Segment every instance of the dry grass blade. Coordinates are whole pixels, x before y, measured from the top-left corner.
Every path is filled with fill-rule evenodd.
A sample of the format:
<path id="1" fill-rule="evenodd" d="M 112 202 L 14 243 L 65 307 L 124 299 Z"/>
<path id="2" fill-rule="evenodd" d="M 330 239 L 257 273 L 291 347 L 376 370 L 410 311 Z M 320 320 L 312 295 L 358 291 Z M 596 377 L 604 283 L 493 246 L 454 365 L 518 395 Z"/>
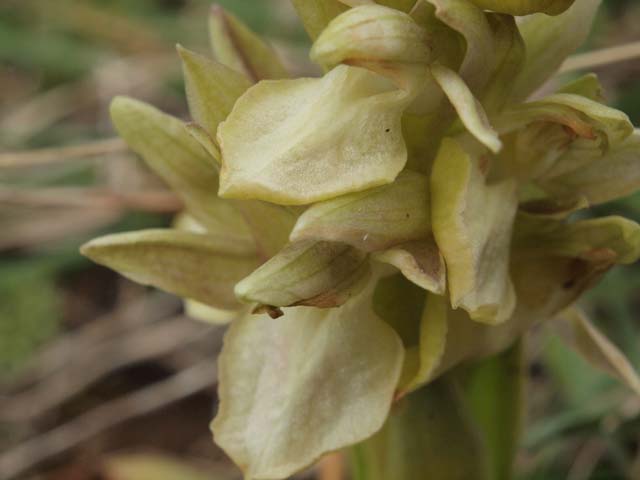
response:
<path id="1" fill-rule="evenodd" d="M 6 422 L 21 422 L 30 421 L 46 413 L 82 391 L 107 374 L 125 366 L 157 358 L 172 352 L 211 333 L 211 327 L 191 321 L 182 316 L 176 318 L 143 328 L 94 347 L 77 355 L 73 363 L 25 392 L 15 395 L 0 403 L 0 418 Z"/>
<path id="2" fill-rule="evenodd" d="M 593 51 L 580 54 L 569 57 L 564 63 L 560 69 L 560 73 L 565 73 L 578 70 L 593 69 L 612 64 L 636 59 L 640 59 L 640 41 L 622 45 Z"/>
<path id="3" fill-rule="evenodd" d="M 111 209 L 116 210 L 129 209 L 157 213 L 173 213 L 178 211 L 182 208 L 182 204 L 176 195 L 167 191 L 115 192 L 99 188 L 62 187 L 56 188 L 40 188 L 36 190 L 27 190 L 15 188 L 0 188 L 0 205 L 26 206 L 33 207 L 56 207 L 94 209 Z"/>
<path id="4" fill-rule="evenodd" d="M 0 169 L 11 168 L 25 168 L 53 164 L 73 160 L 92 158 L 98 156 L 124 152 L 128 149 L 124 141 L 118 138 L 100 140 L 84 144 L 57 148 L 49 148 L 19 152 L 10 152 L 0 153 Z"/>
<path id="5" fill-rule="evenodd" d="M 204 360 L 164 380 L 142 389 L 108 402 L 42 435 L 35 437 L 0 455 L 0 470 L 3 480 L 8 480 L 20 477 L 26 472 L 51 459 L 114 427 L 137 417 L 153 412 L 212 386 L 216 380 L 216 369 L 214 360 Z"/>

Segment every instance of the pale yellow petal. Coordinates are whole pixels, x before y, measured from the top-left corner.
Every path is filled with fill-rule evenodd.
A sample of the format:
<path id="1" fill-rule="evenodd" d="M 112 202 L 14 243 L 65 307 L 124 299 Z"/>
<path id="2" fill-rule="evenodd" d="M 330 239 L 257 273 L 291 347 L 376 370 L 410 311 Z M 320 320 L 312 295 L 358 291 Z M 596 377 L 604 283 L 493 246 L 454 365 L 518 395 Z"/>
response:
<path id="1" fill-rule="evenodd" d="M 278 55 L 271 46 L 236 17 L 218 5 L 213 5 L 209 19 L 209 27 L 210 39 L 214 56 L 220 63 L 238 72 L 242 73 L 254 83 L 262 79 L 281 79 L 289 76 Z"/>
<path id="2" fill-rule="evenodd" d="M 218 198 L 217 194 L 218 182 L 217 164 L 190 134 L 184 123 L 177 119 L 161 112 L 152 106 L 136 100 L 124 97 L 117 97 L 112 102 L 110 111 L 113 122 L 117 130 L 134 152 L 140 155 L 151 169 L 161 177 L 183 200 L 189 213 L 210 231 L 244 239 L 250 236 L 249 228 L 240 214 L 228 201 Z"/>
<path id="3" fill-rule="evenodd" d="M 401 116 L 406 106 L 406 94 L 397 90 L 386 80 L 373 73 L 355 67 L 339 66 L 320 79 L 303 79 L 260 82 L 239 99 L 232 113 L 219 129 L 218 138 L 223 156 L 220 195 L 230 198 L 258 199 L 281 204 L 306 204 L 388 183 L 394 180 L 406 163 L 407 155 L 401 129 Z"/>
<path id="4" fill-rule="evenodd" d="M 576 0 L 470 0 L 475 4 L 481 8 L 501 13 L 505 13 L 511 15 L 523 16 L 541 12 L 550 15 L 557 15 L 568 9 Z"/>
<path id="5" fill-rule="evenodd" d="M 581 220 L 569 223 L 542 219 L 520 218 L 516 228 L 516 236 L 513 242 L 520 248 L 525 248 L 530 251 L 537 251 L 552 255 L 586 259 L 597 258 L 603 256 L 618 264 L 632 264 L 640 258 L 640 226 L 635 222 L 619 216 L 610 216 L 593 219 Z"/>
<path id="6" fill-rule="evenodd" d="M 640 130 L 636 130 L 634 134 L 618 145 L 614 146 L 603 155 L 601 150 L 594 145 L 583 145 L 587 148 L 573 148 L 557 161 L 555 166 L 541 179 L 540 184 L 542 188 L 555 197 L 559 198 L 584 197 L 592 204 L 602 203 L 632 194 L 640 189 Z"/>
<path id="7" fill-rule="evenodd" d="M 313 205 L 301 215 L 291 235 L 292 240 L 312 239 L 342 242 L 350 244 L 364 251 L 378 251 L 413 240 L 425 239 L 431 235 L 429 208 L 429 181 L 427 176 L 404 170 L 393 183 L 361 192 L 342 196 Z"/>
<path id="8" fill-rule="evenodd" d="M 409 382 L 400 386 L 400 394 L 409 393 L 429 383 L 433 378 L 444 357 L 447 344 L 449 312 L 448 300 L 445 296 L 429 294 L 421 317 L 420 323 L 418 351 L 418 367 Z"/>
<path id="9" fill-rule="evenodd" d="M 291 0 L 306 30 L 312 39 L 316 39 L 332 19 L 348 9 L 348 6 L 338 0 Z"/>
<path id="10" fill-rule="evenodd" d="M 234 285 L 259 265 L 251 242 L 245 244 L 236 240 L 176 230 L 153 229 L 126 233 L 108 235 L 91 241 L 81 247 L 81 253 L 92 260 L 115 270 L 133 281 L 146 285 L 151 285 L 174 294 L 201 302 L 214 307 L 225 309 L 233 309 L 239 307 L 233 291 Z"/>
<path id="11" fill-rule="evenodd" d="M 582 45 L 590 31 L 601 0 L 576 0 L 569 9 L 560 15 L 554 17 L 539 13 L 526 17 L 518 24 L 526 46 L 526 60 L 523 70 L 513 79 L 514 85 L 511 101 L 516 102 L 524 100 L 547 81 L 558 70 L 565 59 Z"/>
<path id="12" fill-rule="evenodd" d="M 469 132 L 477 139 L 488 148 L 495 153 L 499 152 L 502 147 L 502 143 L 499 138 L 497 132 L 493 129 L 481 104 L 474 96 L 460 76 L 452 70 L 440 64 L 435 64 L 431 66 L 431 72 L 438 83 L 456 110 L 460 119 Z"/>
<path id="13" fill-rule="evenodd" d="M 451 138 L 444 138 L 434 165 L 431 182 L 432 202 L 432 225 L 436 241 L 445 258 L 451 301 L 454 308 L 461 307 L 468 311 L 473 319 L 490 323 L 499 323 L 509 318 L 515 306 L 515 293 L 509 276 L 510 246 L 513 222 L 517 207 L 515 184 L 510 181 L 488 186 L 482 167 L 482 157 L 469 154 L 457 141 Z"/>
<path id="14" fill-rule="evenodd" d="M 389 412 L 402 365 L 403 351 L 401 343 L 394 331 L 370 311 L 370 293 L 335 309 L 325 310 L 303 307 L 288 309 L 283 317 L 273 320 L 263 316 L 249 316 L 233 323 L 226 337 L 219 363 L 219 388 L 220 408 L 212 426 L 215 440 L 243 471 L 247 478 L 256 479 L 286 478 L 314 462 L 323 454 L 343 448 L 368 438 L 381 428 Z"/>
<path id="15" fill-rule="evenodd" d="M 366 254 L 346 244 L 311 240 L 292 243 L 235 286 L 235 293 L 243 302 L 253 302 L 266 306 L 277 307 L 300 306 L 304 305 L 325 308 L 336 307 L 344 303 L 354 296 L 367 280 L 370 272 Z"/>
<path id="16" fill-rule="evenodd" d="M 243 313 L 237 310 L 228 310 L 212 307 L 203 303 L 192 300 L 184 300 L 184 306 L 185 314 L 190 317 L 196 320 L 215 325 L 226 325 L 238 317 Z"/>
<path id="17" fill-rule="evenodd" d="M 444 294 L 446 287 L 446 270 L 443 257 L 432 236 L 424 240 L 420 240 L 404 243 L 372 255 L 376 261 L 389 264 L 399 269 L 402 274 L 410 281 L 426 290 L 440 295 Z"/>
<path id="18" fill-rule="evenodd" d="M 200 125 L 214 138 L 219 124 L 223 121 L 231 111 L 237 99 L 248 89 L 251 84 L 244 76 L 220 63 L 210 60 L 203 56 L 178 46 L 178 52 L 182 60 L 187 98 L 191 115 L 194 121 Z"/>
<path id="19" fill-rule="evenodd" d="M 480 94 L 485 87 L 497 65 L 498 59 L 495 55 L 496 49 L 494 34 L 486 14 L 469 0 L 427 0 L 436 7 L 436 17 L 453 30 L 461 34 L 466 42 L 466 52 L 459 73 L 474 94 Z"/>

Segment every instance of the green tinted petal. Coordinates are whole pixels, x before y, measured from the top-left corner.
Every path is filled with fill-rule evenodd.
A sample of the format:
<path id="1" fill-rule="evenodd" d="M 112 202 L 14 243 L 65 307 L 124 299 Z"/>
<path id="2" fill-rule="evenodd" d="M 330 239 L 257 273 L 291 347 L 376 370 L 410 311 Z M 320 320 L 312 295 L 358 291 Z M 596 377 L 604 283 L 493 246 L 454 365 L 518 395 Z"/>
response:
<path id="1" fill-rule="evenodd" d="M 603 88 L 596 74 L 594 73 L 589 73 L 578 78 L 565 85 L 558 90 L 558 93 L 563 93 L 579 95 L 600 103 L 604 103 L 604 97 Z"/>
<path id="2" fill-rule="evenodd" d="M 406 104 L 405 94 L 393 88 L 385 79 L 365 70 L 346 66 L 339 66 L 322 78 L 273 81 L 264 81 L 251 88 L 237 103 L 229 118 L 219 127 L 218 136 L 223 155 L 220 192 L 223 197 L 260 199 L 282 204 L 306 204 L 391 182 L 405 165 L 407 156 L 401 129 L 401 116 Z"/>
<path id="3" fill-rule="evenodd" d="M 310 241 L 303 241 L 289 245 L 246 278 L 236 285 L 235 292 L 239 299 L 245 302 L 255 302 L 262 305 L 276 307 L 299 306 L 306 305 L 324 308 L 336 307 L 343 304 L 353 296 L 368 278 L 369 270 L 367 255 L 346 244 Z"/>
<path id="4" fill-rule="evenodd" d="M 510 94 L 514 87 L 513 79 L 518 75 L 523 68 L 526 56 L 526 48 L 514 18 L 508 15 L 488 14 L 488 19 L 494 35 L 494 56 L 496 60 L 496 65 L 480 98 L 482 104 L 487 112 L 491 116 L 502 110 L 509 100 Z"/>
<path id="5" fill-rule="evenodd" d="M 258 252 L 262 259 L 265 260 L 276 254 L 281 249 L 286 245 L 299 213 L 297 210 L 266 202 L 251 200 L 233 200 L 231 204 L 239 211 L 253 233 Z"/>
<path id="6" fill-rule="evenodd" d="M 531 323 L 552 318 L 559 312 L 569 306 L 587 290 L 595 285 L 612 266 L 614 256 L 605 251 L 601 254 L 583 258 L 575 257 L 565 257 L 541 251 L 529 251 L 519 248 L 514 248 L 514 259 L 511 271 L 517 294 L 518 302 L 517 308 L 513 318 L 518 319 Z"/>
<path id="7" fill-rule="evenodd" d="M 429 211 L 429 177 L 405 170 L 393 183 L 365 191 L 342 196 L 313 205 L 301 215 L 291 235 L 292 240 L 312 239 L 337 241 L 350 244 L 364 251 L 378 251 L 413 240 L 427 239 L 431 234 Z"/>
<path id="8" fill-rule="evenodd" d="M 220 408 L 212 426 L 215 440 L 243 470 L 247 478 L 258 479 L 286 478 L 317 460 L 321 455 L 364 440 L 380 429 L 389 411 L 403 361 L 402 344 L 392 329 L 376 317 L 370 309 L 370 292 L 336 309 L 325 310 L 305 307 L 288 309 L 283 317 L 273 320 L 263 316 L 249 316 L 233 323 L 226 336 L 223 350 L 219 360 L 219 388 Z"/>
<path id="9" fill-rule="evenodd" d="M 519 248 L 526 248 L 530 250 L 539 250 L 552 255 L 589 259 L 593 257 L 606 256 L 616 263 L 625 264 L 632 264 L 640 258 L 640 225 L 630 220 L 617 216 L 598 218 L 567 223 L 546 221 L 545 226 L 536 228 L 536 224 L 525 226 L 519 221 L 516 228 L 516 242 Z"/>
<path id="10" fill-rule="evenodd" d="M 312 39 L 316 39 L 332 19 L 349 8 L 338 0 L 291 0 L 299 16 L 303 23 L 306 30 Z"/>
<path id="11" fill-rule="evenodd" d="M 449 289 L 453 308 L 461 307 L 468 311 L 475 320 L 491 323 L 498 323 L 507 319 L 511 314 L 515 305 L 515 296 L 509 274 L 509 255 L 512 227 L 517 205 L 515 186 L 511 181 L 487 186 L 480 157 L 474 157 L 467 153 L 455 139 L 445 138 L 434 164 L 431 182 L 433 230 L 437 243 L 444 256 L 447 267 Z"/>
<path id="12" fill-rule="evenodd" d="M 438 83 L 445 93 L 456 110 L 462 122 L 469 132 L 492 151 L 496 153 L 502 148 L 502 144 L 497 134 L 491 126 L 484 110 L 482 106 L 474 96 L 462 79 L 457 73 L 439 64 L 436 64 L 431 67 L 431 72 Z"/>
<path id="13" fill-rule="evenodd" d="M 203 56 L 178 46 L 178 52 L 182 59 L 186 90 L 189 107 L 193 120 L 204 128 L 214 138 L 219 124 L 230 114 L 237 99 L 248 89 L 251 84 L 244 76 L 220 63 L 210 60 Z"/>
<path id="14" fill-rule="evenodd" d="M 253 244 L 240 242 L 236 240 L 176 230 L 166 230 L 159 229 L 108 235 L 91 241 L 82 247 L 81 252 L 92 260 L 115 270 L 133 281 L 146 285 L 151 285 L 177 295 L 195 300 L 222 309 L 237 308 L 238 304 L 233 292 L 234 285 L 257 267 L 258 263 L 253 250 Z"/>
<path id="15" fill-rule="evenodd" d="M 470 0 L 478 7 L 496 12 L 520 16 L 527 15 L 540 12 L 551 15 L 557 15 L 565 11 L 573 4 L 575 0 Z"/>
<path id="16" fill-rule="evenodd" d="M 466 406 L 456 385 L 449 379 L 442 379 L 404 398 L 396 405 L 383 429 L 370 439 L 355 447 L 353 453 L 355 480 L 418 480 L 425 479 L 450 480 L 459 479 L 488 480 L 485 453 L 476 426 L 472 423 Z"/>
<path id="17" fill-rule="evenodd" d="M 562 315 L 572 324 L 572 333 L 570 341 L 574 348 L 592 365 L 624 383 L 638 395 L 640 395 L 640 377 L 625 355 L 597 328 L 588 319 L 578 308 L 571 308 Z"/>
<path id="18" fill-rule="evenodd" d="M 512 256 L 511 273 L 517 298 L 516 308 L 509 320 L 498 325 L 491 326 L 473 321 L 463 309 L 448 310 L 448 329 L 445 352 L 432 378 L 436 377 L 461 363 L 479 359 L 502 352 L 510 346 L 528 330 L 537 323 L 551 319 L 571 304 L 586 290 L 594 285 L 612 265 L 610 257 L 596 257 L 586 258 L 564 257 L 543 252 L 545 250 L 531 251 L 520 248 L 516 245 Z"/>
<path id="19" fill-rule="evenodd" d="M 432 380 L 444 356 L 446 346 L 448 329 L 448 302 L 445 296 L 429 294 L 420 320 L 419 335 L 419 342 L 417 346 L 417 352 L 418 356 L 417 367 L 408 381 L 400 385 L 400 394 L 409 393 L 428 383 Z"/>
<path id="20" fill-rule="evenodd" d="M 217 308 L 192 300 L 185 300 L 184 305 L 185 314 L 194 319 L 207 323 L 215 325 L 225 325 L 229 323 L 240 316 L 241 312 L 234 310 L 226 310 Z"/>
<path id="21" fill-rule="evenodd" d="M 221 153 L 217 144 L 207 131 L 201 126 L 195 123 L 188 123 L 184 126 L 188 132 L 205 150 L 215 161 L 219 169 L 222 163 Z"/>
<path id="22" fill-rule="evenodd" d="M 365 5 L 379 4 L 388 7 L 406 12 L 410 11 L 416 2 L 416 0 L 349 0 L 340 0 L 343 4 L 353 7 L 357 7 Z"/>
<path id="23" fill-rule="evenodd" d="M 416 0 L 377 0 L 376 3 L 406 12 L 410 12 L 416 3 Z"/>
<path id="24" fill-rule="evenodd" d="M 466 52 L 459 73 L 474 94 L 478 94 L 486 85 L 496 67 L 498 59 L 495 55 L 496 49 L 493 31 L 485 13 L 468 0 L 427 0 L 436 7 L 436 15 L 438 19 L 455 31 L 460 33 L 466 41 Z"/>
<path id="25" fill-rule="evenodd" d="M 444 260 L 433 238 L 433 237 L 424 240 L 420 240 L 404 243 L 390 249 L 374 254 L 373 258 L 377 261 L 390 264 L 399 269 L 402 274 L 410 281 L 428 291 L 438 294 L 444 294 L 446 287 L 446 273 Z"/>
<path id="26" fill-rule="evenodd" d="M 553 17 L 540 13 L 526 17 L 519 25 L 520 30 L 526 46 L 526 61 L 523 70 L 513 79 L 514 83 L 512 102 L 518 102 L 525 99 L 536 90 L 557 71 L 565 59 L 579 47 L 587 38 L 601 0 L 576 0 L 568 10 L 560 15 Z"/>
<path id="27" fill-rule="evenodd" d="M 424 28 L 418 25 L 411 16 L 400 11 L 379 5 L 372 4 L 353 8 L 333 19 L 315 42 L 311 51 L 311 59 L 328 70 L 342 63 L 366 68 L 391 78 L 403 87 L 409 87 L 415 76 L 423 77 L 413 70 L 417 66 L 425 66 L 430 62 L 432 41 Z"/>
<path id="28" fill-rule="evenodd" d="M 587 144 L 585 148 L 572 148 L 566 155 L 559 159 L 555 166 L 540 182 L 541 187 L 555 197 L 564 198 L 583 196 L 592 204 L 602 203 L 632 194 L 640 188 L 640 131 L 638 130 L 619 145 L 614 146 L 603 156 L 601 150 Z"/>
<path id="29" fill-rule="evenodd" d="M 183 200 L 189 213 L 211 232 L 226 234 L 244 239 L 249 237 L 249 229 L 241 216 L 231 204 L 217 196 L 218 176 L 216 164 L 206 153 L 202 147 L 189 133 L 184 123 L 142 102 L 124 97 L 116 97 L 111 104 L 111 117 L 117 130 L 134 152 L 142 156 L 151 169 L 161 177 Z"/>
<path id="30" fill-rule="evenodd" d="M 634 132 L 633 127 L 627 115 L 620 111 L 606 106 L 600 103 L 575 94 L 558 93 L 539 100 L 512 107 L 503 112 L 495 123 L 498 130 L 502 133 L 510 132 L 531 124 L 538 122 L 558 123 L 567 127 L 577 136 L 588 139 L 595 139 L 600 135 L 604 137 L 605 146 L 618 144 L 628 137 Z"/>
<path id="31" fill-rule="evenodd" d="M 214 4 L 210 12 L 209 23 L 210 39 L 214 56 L 219 62 L 236 71 L 242 73 L 253 82 L 263 79 L 281 79 L 289 76 L 273 48 L 236 17 L 219 6 Z"/>

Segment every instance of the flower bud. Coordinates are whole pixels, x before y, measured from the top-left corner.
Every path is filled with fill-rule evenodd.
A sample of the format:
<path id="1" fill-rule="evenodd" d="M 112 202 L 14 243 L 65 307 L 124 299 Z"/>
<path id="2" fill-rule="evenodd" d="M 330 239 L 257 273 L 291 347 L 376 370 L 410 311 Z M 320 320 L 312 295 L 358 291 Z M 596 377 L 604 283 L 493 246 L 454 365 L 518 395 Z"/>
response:
<path id="1" fill-rule="evenodd" d="M 430 62 L 431 52 L 427 31 L 416 23 L 412 17 L 400 11 L 379 5 L 364 5 L 349 10 L 335 18 L 317 39 L 311 51 L 311 59 L 328 69 L 330 69 L 341 63 L 364 67 L 383 74 L 389 74 L 404 66 L 425 65 Z"/>

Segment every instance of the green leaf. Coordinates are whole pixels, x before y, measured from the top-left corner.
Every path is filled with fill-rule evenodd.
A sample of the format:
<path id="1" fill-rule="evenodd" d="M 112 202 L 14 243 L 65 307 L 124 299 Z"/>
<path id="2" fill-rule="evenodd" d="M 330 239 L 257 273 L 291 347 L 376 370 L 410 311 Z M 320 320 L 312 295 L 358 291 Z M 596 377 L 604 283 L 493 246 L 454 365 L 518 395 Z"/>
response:
<path id="1" fill-rule="evenodd" d="M 392 87 L 385 79 L 365 70 L 347 66 L 339 66 L 320 79 L 300 79 L 261 82 L 250 89 L 238 101 L 230 116 L 220 127 L 218 135 L 223 155 L 223 167 L 221 173 L 220 195 L 229 198 L 258 199 L 281 204 L 302 205 L 392 182 L 405 165 L 407 154 L 401 130 L 401 117 L 407 102 L 406 95 Z"/>
<path id="2" fill-rule="evenodd" d="M 374 254 L 373 257 L 376 261 L 389 264 L 397 268 L 410 281 L 426 290 L 440 295 L 444 294 L 446 287 L 446 271 L 443 257 L 438 248 L 432 236 L 424 240 L 411 241 Z"/>
<path id="3" fill-rule="evenodd" d="M 388 414 L 403 362 L 403 349 L 400 341 L 392 329 L 374 315 L 370 308 L 371 294 L 370 290 L 340 308 L 326 310 L 303 307 L 288 309 L 283 317 L 273 320 L 263 316 L 248 316 L 233 323 L 226 336 L 223 350 L 219 360 L 219 388 L 220 408 L 212 426 L 215 440 L 241 468 L 247 478 L 258 479 L 286 478 L 314 462 L 322 455 L 365 440 L 381 428 Z"/>
<path id="4" fill-rule="evenodd" d="M 313 205 L 301 215 L 291 235 L 292 240 L 312 239 L 334 241 L 347 243 L 367 252 L 384 250 L 409 241 L 425 239 L 431 236 L 429 209 L 429 180 L 426 176 L 405 170 L 394 182 L 384 186 L 342 196 Z"/>
<path id="5" fill-rule="evenodd" d="M 182 60 L 187 97 L 192 118 L 208 132 L 211 137 L 215 137 L 219 124 L 227 118 L 238 98 L 250 87 L 251 83 L 241 74 L 220 63 L 210 60 L 205 57 L 178 46 L 178 52 Z"/>
<path id="6" fill-rule="evenodd" d="M 511 102 L 519 102 L 525 99 L 541 86 L 558 70 L 565 59 L 582 45 L 591 31 L 591 27 L 601 0 L 576 0 L 569 9 L 560 15 L 553 17 L 540 13 L 526 17 L 519 24 L 520 31 L 524 40 L 527 52 L 525 65 L 520 73 L 513 79 L 514 85 Z"/>
<path id="7" fill-rule="evenodd" d="M 305 28 L 312 39 L 315 40 L 330 22 L 334 18 L 349 8 L 338 0 L 291 0 Z"/>
<path id="8" fill-rule="evenodd" d="M 500 13 L 505 13 L 511 15 L 522 16 L 537 13 L 544 13 L 550 15 L 557 15 L 565 11 L 573 4 L 575 0 L 470 0 L 478 7 Z"/>
<path id="9" fill-rule="evenodd" d="M 128 233 L 107 235 L 91 241 L 82 246 L 81 253 L 96 262 L 113 269 L 135 282 L 156 287 L 174 294 L 201 302 L 214 307 L 225 309 L 234 309 L 238 307 L 238 303 L 233 292 L 234 285 L 258 266 L 252 243 L 208 235 L 175 230 L 152 229 Z"/>
<path id="10" fill-rule="evenodd" d="M 402 399 L 395 407 L 383 429 L 370 439 L 354 447 L 352 455 L 354 480 L 445 479 L 463 479 L 488 480 L 485 453 L 476 427 L 471 421 L 468 410 L 457 387 L 448 379 L 442 379 Z"/>
<path id="11" fill-rule="evenodd" d="M 324 308 L 337 307 L 350 299 L 367 280 L 370 272 L 367 260 L 367 255 L 346 244 L 310 241 L 292 243 L 236 285 L 235 292 L 238 298 L 246 303 L 255 302 L 268 307 L 309 306 Z"/>
<path id="12" fill-rule="evenodd" d="M 445 138 L 435 161 L 431 180 L 433 227 L 434 236 L 447 264 L 448 282 L 453 308 L 461 307 L 468 311 L 473 319 L 494 324 L 504 321 L 511 315 L 515 306 L 515 294 L 509 275 L 510 244 L 513 221 L 518 206 L 514 182 L 508 181 L 492 185 L 487 184 L 480 156 L 468 153 L 455 139 Z"/>
<path id="13" fill-rule="evenodd" d="M 521 340 L 506 351 L 486 359 L 469 367 L 465 374 L 465 391 L 474 419 L 479 426 L 484 442 L 488 449 L 491 478 L 497 480 L 509 480 L 514 478 L 514 464 L 524 424 L 524 416 L 526 407 L 525 384 L 526 375 L 523 342 Z"/>
<path id="14" fill-rule="evenodd" d="M 228 201 L 218 198 L 216 191 L 218 187 L 218 176 L 215 163 L 206 153 L 201 146 L 189 133 L 183 122 L 162 112 L 147 104 L 125 97 L 116 97 L 111 103 L 111 116 L 116 129 L 133 151 L 140 155 L 151 169 L 161 177 L 183 200 L 189 213 L 208 230 L 215 233 L 224 232 L 243 241 L 249 237 L 250 233 L 248 227 L 240 214 Z"/>
<path id="15" fill-rule="evenodd" d="M 474 96 L 460 76 L 455 72 L 439 64 L 435 64 L 431 66 L 431 72 L 439 85 L 442 89 L 457 112 L 460 119 L 470 133 L 478 140 L 493 152 L 498 153 L 502 147 L 502 144 L 497 134 L 491 126 L 483 107 Z"/>
<path id="16" fill-rule="evenodd" d="M 411 16 L 398 10 L 374 4 L 369 4 L 350 9 L 333 19 L 315 42 L 311 51 L 311 59 L 328 70 L 340 64 L 346 64 L 366 68 L 393 79 L 400 86 L 408 88 L 425 75 L 419 72 L 430 62 L 433 39 L 429 37 L 426 30 L 417 24 Z"/>
<path id="17" fill-rule="evenodd" d="M 238 72 L 242 73 L 253 82 L 265 79 L 280 79 L 289 77 L 288 73 L 272 47 L 233 15 L 217 5 L 213 5 L 209 19 L 210 39 L 214 56 L 220 63 Z"/>
<path id="18" fill-rule="evenodd" d="M 602 333 L 590 322 L 582 312 L 575 308 L 568 311 L 566 315 L 573 327 L 573 345 L 577 350 L 590 364 L 623 382 L 638 395 L 640 395 L 640 377 L 623 353 Z"/>

